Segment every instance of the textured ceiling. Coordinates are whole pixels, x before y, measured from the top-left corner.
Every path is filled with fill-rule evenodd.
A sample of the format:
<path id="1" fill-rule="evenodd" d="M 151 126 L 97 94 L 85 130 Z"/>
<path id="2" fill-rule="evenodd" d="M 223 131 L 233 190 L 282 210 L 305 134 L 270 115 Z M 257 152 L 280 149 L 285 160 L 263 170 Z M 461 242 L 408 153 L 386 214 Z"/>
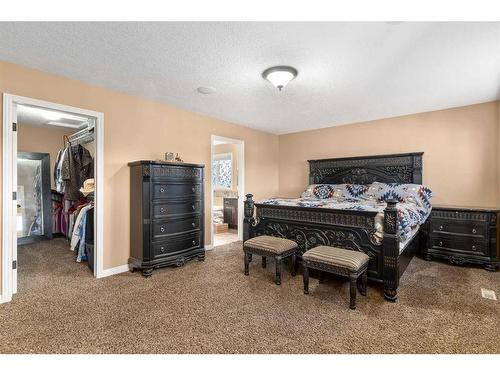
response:
<path id="1" fill-rule="evenodd" d="M 20 64 L 138 96 L 146 97 L 217 118 L 278 134 L 466 105 L 498 99 L 500 86 L 500 23 L 209 23 L 0 23 L 0 59 Z M 290 65 L 298 69 L 299 76 L 280 92 L 261 77 L 262 70 L 274 65 Z M 202 95 L 197 92 L 199 85 L 217 88 L 214 94 Z"/>

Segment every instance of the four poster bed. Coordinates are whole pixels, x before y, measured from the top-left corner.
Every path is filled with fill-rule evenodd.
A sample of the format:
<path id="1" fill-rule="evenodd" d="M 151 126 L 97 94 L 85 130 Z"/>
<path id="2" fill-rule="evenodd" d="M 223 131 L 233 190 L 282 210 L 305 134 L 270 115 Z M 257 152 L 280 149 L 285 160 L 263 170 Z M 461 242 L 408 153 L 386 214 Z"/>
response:
<path id="1" fill-rule="evenodd" d="M 426 212 L 420 212 L 420 225 L 415 225 L 402 236 L 400 221 L 404 219 L 402 212 L 404 204 L 388 194 L 384 199 L 381 207 L 374 208 L 349 204 L 348 209 L 339 209 L 334 207 L 343 207 L 323 203 L 332 200 L 312 200 L 308 198 L 290 199 L 278 199 L 261 202 L 254 202 L 251 194 L 246 194 L 244 226 L 244 240 L 263 234 L 292 239 L 299 244 L 299 256 L 307 250 L 319 245 L 335 246 L 365 252 L 370 258 L 368 276 L 370 280 L 383 283 L 385 299 L 396 302 L 399 280 L 424 238 L 421 234 L 423 223 L 430 213 L 430 190 L 424 187 L 428 195 Z M 309 182 L 315 190 L 339 186 L 353 190 L 352 184 L 367 186 L 362 194 L 370 190 L 371 185 L 400 186 L 420 186 L 422 182 L 422 153 L 402 154 L 313 160 L 309 161 Z M 347 199 L 346 202 L 359 202 Z"/>

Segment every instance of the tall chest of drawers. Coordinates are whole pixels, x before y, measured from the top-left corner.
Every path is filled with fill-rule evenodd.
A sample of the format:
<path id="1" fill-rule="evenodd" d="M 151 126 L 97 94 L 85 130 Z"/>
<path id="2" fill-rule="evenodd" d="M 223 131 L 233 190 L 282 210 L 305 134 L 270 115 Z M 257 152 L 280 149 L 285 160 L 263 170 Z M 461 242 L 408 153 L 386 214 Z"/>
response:
<path id="1" fill-rule="evenodd" d="M 423 250 L 424 259 L 429 260 L 436 258 L 445 259 L 455 264 L 473 263 L 483 265 L 487 271 L 495 271 L 499 263 L 499 245 L 497 241 L 499 231 L 498 222 L 500 210 L 494 209 L 453 207 L 440 206 L 433 207 L 427 230 L 428 232 L 427 245 Z"/>
<path id="2" fill-rule="evenodd" d="M 130 251 L 129 266 L 132 271 L 141 270 L 145 277 L 151 276 L 154 269 L 165 266 L 172 265 L 182 266 L 189 260 L 195 258 L 201 261 L 205 259 L 204 236 L 204 166 L 196 164 L 149 161 L 138 161 L 129 163 L 130 169 Z"/>

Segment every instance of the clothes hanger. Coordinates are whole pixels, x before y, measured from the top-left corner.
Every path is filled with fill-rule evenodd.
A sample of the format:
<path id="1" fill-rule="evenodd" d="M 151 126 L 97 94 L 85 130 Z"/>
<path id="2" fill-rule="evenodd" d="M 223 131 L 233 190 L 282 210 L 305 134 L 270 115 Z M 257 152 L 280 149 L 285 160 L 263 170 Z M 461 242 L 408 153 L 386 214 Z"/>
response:
<path id="1" fill-rule="evenodd" d="M 66 145 L 66 141 L 69 147 L 70 145 L 69 137 L 67 135 L 63 135 L 63 144 L 64 148 L 68 147 Z"/>

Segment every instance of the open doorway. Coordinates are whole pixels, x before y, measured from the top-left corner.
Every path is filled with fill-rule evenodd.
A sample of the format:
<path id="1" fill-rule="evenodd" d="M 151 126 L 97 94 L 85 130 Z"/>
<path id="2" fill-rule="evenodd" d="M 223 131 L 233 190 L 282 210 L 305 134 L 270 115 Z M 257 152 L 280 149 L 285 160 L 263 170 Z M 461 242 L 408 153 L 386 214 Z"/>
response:
<path id="1" fill-rule="evenodd" d="M 211 166 L 212 205 L 211 209 L 212 217 L 212 244 L 215 247 L 241 240 L 243 235 L 242 227 L 243 221 L 244 174 L 244 141 L 241 140 L 212 135 L 211 144 Z"/>
<path id="2" fill-rule="evenodd" d="M 18 290 L 18 280 L 21 292 L 35 286 L 37 278 L 53 278 L 56 283 L 58 273 L 74 273 L 76 277 L 99 277 L 102 272 L 102 201 L 101 197 L 102 191 L 102 138 L 103 115 L 99 113 L 72 107 L 4 94 L 4 146 L 3 159 L 4 195 L 3 230 L 4 236 L 2 246 L 3 264 L 2 302 L 8 302 Z"/>

